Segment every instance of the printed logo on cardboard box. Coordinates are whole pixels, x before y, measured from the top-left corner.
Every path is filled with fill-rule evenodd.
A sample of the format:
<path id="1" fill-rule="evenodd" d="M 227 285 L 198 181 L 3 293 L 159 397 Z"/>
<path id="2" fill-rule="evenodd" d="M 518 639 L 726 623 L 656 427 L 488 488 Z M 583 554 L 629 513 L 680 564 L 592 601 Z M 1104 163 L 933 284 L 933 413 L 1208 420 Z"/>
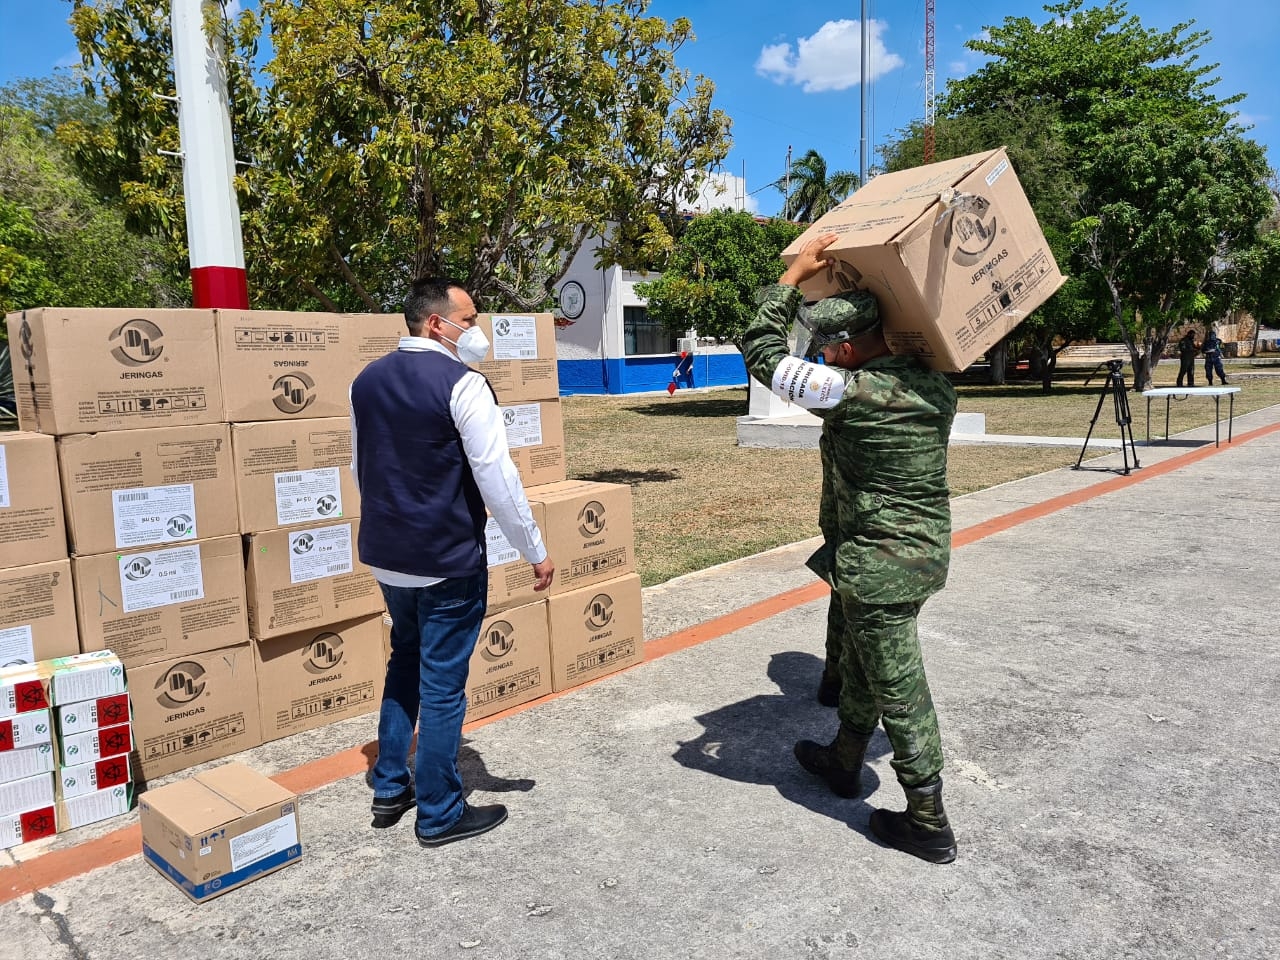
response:
<path id="1" fill-rule="evenodd" d="M 186 660 L 172 665 L 157 681 L 154 688 L 158 691 L 157 702 L 170 709 L 180 708 L 192 702 L 203 693 L 206 685 L 204 666 L 195 661 Z"/>
<path id="2" fill-rule="evenodd" d="M 584 623 L 591 631 L 600 631 L 607 627 L 613 619 L 613 599 L 609 594 L 600 593 L 591 598 L 584 611 Z"/>
<path id="3" fill-rule="evenodd" d="M 589 538 L 597 536 L 605 530 L 607 524 L 605 507 L 599 500 L 592 500 L 584 504 L 578 516 L 579 526 L 579 531 L 584 538 Z"/>
<path id="4" fill-rule="evenodd" d="M 340 635 L 327 631 L 315 637 L 302 651 L 305 660 L 303 666 L 308 672 L 319 675 L 328 674 L 341 663 L 343 656 L 343 641 Z"/>
<path id="5" fill-rule="evenodd" d="M 506 659 L 511 653 L 515 646 L 515 631 L 513 625 L 505 620 L 497 620 L 490 624 L 481 640 L 480 653 L 485 660 L 495 662 Z"/>
<path id="6" fill-rule="evenodd" d="M 143 318 L 134 318 L 124 322 L 110 333 L 108 342 L 112 345 L 111 354 L 121 364 L 128 367 L 141 367 L 156 361 L 162 354 L 164 348 L 162 342 L 164 334 L 161 328 L 151 320 Z M 158 371 L 147 376 L 163 376 Z"/>
<path id="7" fill-rule="evenodd" d="M 304 373 L 293 371 L 276 379 L 272 386 L 274 406 L 282 412 L 292 416 L 300 413 L 308 408 L 316 398 L 316 385 L 314 379 Z"/>

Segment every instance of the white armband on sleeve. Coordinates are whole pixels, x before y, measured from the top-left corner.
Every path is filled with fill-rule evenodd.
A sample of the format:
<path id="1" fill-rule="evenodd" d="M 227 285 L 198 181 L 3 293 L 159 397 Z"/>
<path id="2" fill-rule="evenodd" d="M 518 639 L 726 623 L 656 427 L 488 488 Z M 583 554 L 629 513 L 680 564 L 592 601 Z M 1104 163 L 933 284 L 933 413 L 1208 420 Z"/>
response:
<path id="1" fill-rule="evenodd" d="M 788 401 L 807 409 L 827 409 L 836 406 L 843 396 L 845 382 L 839 373 L 829 367 L 808 362 L 795 357 L 787 357 L 780 362 L 773 375 L 771 387 L 773 393 Z"/>

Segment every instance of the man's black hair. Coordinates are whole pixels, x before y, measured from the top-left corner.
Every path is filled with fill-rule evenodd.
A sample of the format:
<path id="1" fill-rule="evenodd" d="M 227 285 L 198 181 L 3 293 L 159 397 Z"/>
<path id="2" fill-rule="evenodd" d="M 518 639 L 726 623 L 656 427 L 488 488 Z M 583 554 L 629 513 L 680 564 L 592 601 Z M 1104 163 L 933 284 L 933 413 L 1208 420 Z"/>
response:
<path id="1" fill-rule="evenodd" d="M 405 300 L 404 311 L 407 326 L 411 334 L 418 335 L 430 314 L 445 314 L 451 306 L 450 289 L 465 289 L 461 283 L 453 279 L 442 277 L 423 277 L 413 281 Z"/>

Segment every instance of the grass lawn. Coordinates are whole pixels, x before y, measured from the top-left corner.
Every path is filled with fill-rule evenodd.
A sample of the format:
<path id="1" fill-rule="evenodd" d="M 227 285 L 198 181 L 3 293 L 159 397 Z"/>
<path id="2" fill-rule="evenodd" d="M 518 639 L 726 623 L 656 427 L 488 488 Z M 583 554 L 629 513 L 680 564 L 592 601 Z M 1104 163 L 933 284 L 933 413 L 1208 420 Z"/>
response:
<path id="1" fill-rule="evenodd" d="M 569 477 L 632 484 L 638 565 L 645 586 L 699 569 L 817 535 L 820 466 L 816 450 L 770 450 L 739 448 L 736 443 L 736 418 L 747 413 L 746 387 L 709 391 L 679 391 L 673 396 L 570 396 L 562 399 Z M 987 433 L 1084 437 L 1104 385 L 1099 379 L 1083 386 L 1089 371 L 1061 375 L 1051 394 L 1041 394 L 1038 384 L 1015 382 L 1001 387 L 958 385 L 960 411 L 986 414 Z M 952 446 L 949 457 L 949 479 L 954 496 L 1076 463 L 1078 447 Z M 1235 401 L 1236 415 L 1280 402 L 1280 377 L 1246 379 L 1247 366 L 1227 364 L 1227 372 L 1242 389 Z M 1170 430 L 1175 434 L 1213 421 L 1213 403 L 1204 397 L 1173 403 Z M 1119 437 L 1110 400 L 1106 403 L 1093 433 L 1096 438 Z M 1135 439 L 1144 440 L 1146 401 L 1130 394 Z M 1174 385 L 1178 364 L 1165 362 L 1156 367 L 1156 386 Z M 1163 432 L 1163 402 L 1152 405 L 1153 431 Z"/>

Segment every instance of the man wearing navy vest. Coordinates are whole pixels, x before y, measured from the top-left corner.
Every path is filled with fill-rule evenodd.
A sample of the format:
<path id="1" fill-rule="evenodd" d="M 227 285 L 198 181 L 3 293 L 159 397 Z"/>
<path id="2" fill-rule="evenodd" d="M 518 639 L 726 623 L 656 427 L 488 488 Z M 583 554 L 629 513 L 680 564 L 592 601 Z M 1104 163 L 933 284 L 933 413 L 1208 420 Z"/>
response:
<path id="1" fill-rule="evenodd" d="M 549 588 L 554 572 L 509 451 L 502 418 L 489 382 L 465 364 L 484 360 L 489 348 L 470 295 L 456 282 L 438 277 L 415 280 L 404 304 L 408 331 L 394 352 L 367 365 L 351 385 L 353 468 L 362 499 L 358 553 L 380 584 L 392 622 L 390 655 L 379 720 L 379 754 L 373 770 L 373 827 L 392 827 L 409 809 L 417 808 L 416 836 L 428 848 L 482 834 L 506 820 L 503 804 L 473 807 L 464 800 L 457 760 L 466 705 L 465 688 L 469 664 L 486 608 L 487 574 L 485 530 L 487 505 L 507 539 L 533 567 L 536 590 Z M 416 776 L 411 777 L 407 761 L 416 720 L 417 727 Z"/>

